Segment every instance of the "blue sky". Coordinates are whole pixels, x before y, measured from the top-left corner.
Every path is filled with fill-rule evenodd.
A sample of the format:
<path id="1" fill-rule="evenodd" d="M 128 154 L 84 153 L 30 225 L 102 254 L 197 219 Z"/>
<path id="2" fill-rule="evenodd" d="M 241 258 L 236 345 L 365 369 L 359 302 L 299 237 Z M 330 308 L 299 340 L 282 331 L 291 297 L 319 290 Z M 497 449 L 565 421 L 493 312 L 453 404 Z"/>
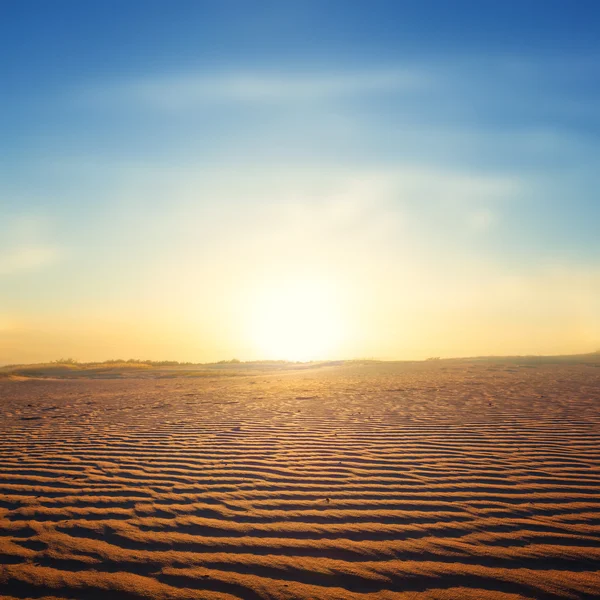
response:
<path id="1" fill-rule="evenodd" d="M 0 2 L 0 325 L 0 362 L 47 360 L 67 355 L 86 360 L 118 355 L 205 360 L 227 358 L 350 357 L 407 358 L 437 355 L 582 352 L 600 348 L 600 204 L 597 193 L 600 75 L 599 9 L 596 2 L 227 2 L 97 2 L 4 0 Z M 285 342 L 273 338 L 264 307 L 280 296 L 290 316 L 303 311 L 288 296 L 301 286 L 322 298 L 304 318 L 312 324 L 338 321 L 336 341 L 293 353 L 293 331 Z"/>

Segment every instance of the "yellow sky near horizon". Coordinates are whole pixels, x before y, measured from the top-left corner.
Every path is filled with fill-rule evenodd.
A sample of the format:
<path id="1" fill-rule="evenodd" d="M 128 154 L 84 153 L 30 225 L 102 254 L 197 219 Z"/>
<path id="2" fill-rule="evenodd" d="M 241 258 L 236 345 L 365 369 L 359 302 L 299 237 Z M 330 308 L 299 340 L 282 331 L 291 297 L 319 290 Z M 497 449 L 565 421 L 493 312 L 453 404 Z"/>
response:
<path id="1" fill-rule="evenodd" d="M 507 243 L 504 239 L 496 257 L 484 243 L 498 234 L 509 205 L 505 195 L 519 188 L 516 183 L 444 172 L 415 170 L 350 172 L 331 169 L 260 175 L 258 171 L 214 173 L 202 178 L 179 171 L 152 191 L 151 181 L 142 185 L 138 177 L 122 184 L 114 219 L 103 227 L 101 237 L 83 230 L 79 244 L 52 242 L 52 222 L 38 217 L 14 221 L 12 246 L 3 258 L 6 291 L 0 304 L 0 364 L 50 361 L 64 356 L 86 361 L 125 358 L 211 362 L 236 358 L 241 360 L 395 359 L 483 355 L 554 354 L 595 351 L 600 345 L 600 267 L 563 261 L 524 261 L 505 258 Z M 438 201 L 434 215 L 421 212 L 422 197 Z M 197 198 L 206 194 L 223 201 L 198 205 Z M 168 188 L 176 201 L 164 204 L 161 189 Z"/>
<path id="2" fill-rule="evenodd" d="M 68 356 L 82 361 L 129 358 L 207 362 L 237 358 L 241 360 L 283 359 L 288 360 L 318 360 L 364 358 L 389 359 L 420 359 L 432 356 L 455 356 L 576 353 L 596 350 L 600 332 L 595 300 L 600 277 L 559 269 L 529 278 L 506 275 L 502 278 L 482 272 L 464 273 L 464 281 L 456 281 L 456 273 L 447 277 L 428 275 L 407 269 L 397 278 L 386 277 L 383 266 L 380 273 L 361 274 L 361 280 L 342 277 L 341 269 L 335 278 L 325 268 L 321 277 L 293 272 L 260 278 L 255 274 L 221 281 L 206 279 L 213 293 L 205 292 L 200 304 L 201 285 L 192 294 L 189 280 L 177 288 L 174 275 L 145 305 L 91 310 L 84 307 L 70 313 L 0 321 L 0 364 L 42 362 Z"/>

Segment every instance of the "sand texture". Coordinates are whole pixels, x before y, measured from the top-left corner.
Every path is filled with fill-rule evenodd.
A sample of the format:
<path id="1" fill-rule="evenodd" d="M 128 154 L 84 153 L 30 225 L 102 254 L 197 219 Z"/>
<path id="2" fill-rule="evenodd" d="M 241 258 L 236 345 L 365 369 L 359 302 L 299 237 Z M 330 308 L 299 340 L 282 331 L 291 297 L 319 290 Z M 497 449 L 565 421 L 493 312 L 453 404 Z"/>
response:
<path id="1" fill-rule="evenodd" d="M 0 380 L 0 598 L 156 599 L 437 599 L 600 598 L 600 367 L 590 364 L 519 364 L 433 361 L 429 363 L 347 365 L 229 377 Z"/>

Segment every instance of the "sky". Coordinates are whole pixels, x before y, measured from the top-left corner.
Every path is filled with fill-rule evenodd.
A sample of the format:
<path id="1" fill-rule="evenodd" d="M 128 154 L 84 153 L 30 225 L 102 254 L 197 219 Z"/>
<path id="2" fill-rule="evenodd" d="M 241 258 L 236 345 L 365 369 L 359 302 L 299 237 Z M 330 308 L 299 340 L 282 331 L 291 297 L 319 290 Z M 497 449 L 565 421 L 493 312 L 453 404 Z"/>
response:
<path id="1" fill-rule="evenodd" d="M 600 350 L 600 37 L 600 4 L 586 0 L 371 1 L 145 0 L 0 0 L 0 364 L 49 361 L 68 356 L 85 362 L 123 357 L 191 361 L 279 359 L 312 360 L 339 358 L 416 359 L 437 356 L 580 353 Z"/>

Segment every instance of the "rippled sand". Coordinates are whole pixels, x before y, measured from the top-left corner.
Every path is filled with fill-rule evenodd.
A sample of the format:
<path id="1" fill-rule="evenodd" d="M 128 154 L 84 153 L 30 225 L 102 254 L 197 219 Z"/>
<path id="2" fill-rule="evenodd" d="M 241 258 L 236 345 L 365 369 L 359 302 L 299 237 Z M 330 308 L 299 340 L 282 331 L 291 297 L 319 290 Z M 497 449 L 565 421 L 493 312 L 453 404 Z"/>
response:
<path id="1" fill-rule="evenodd" d="M 435 599 L 600 598 L 600 367 L 592 365 L 519 365 L 436 361 L 431 363 L 353 365 L 233 377 L 40 380 L 0 381 L 0 597 L 92 599 L 177 598 Z"/>

